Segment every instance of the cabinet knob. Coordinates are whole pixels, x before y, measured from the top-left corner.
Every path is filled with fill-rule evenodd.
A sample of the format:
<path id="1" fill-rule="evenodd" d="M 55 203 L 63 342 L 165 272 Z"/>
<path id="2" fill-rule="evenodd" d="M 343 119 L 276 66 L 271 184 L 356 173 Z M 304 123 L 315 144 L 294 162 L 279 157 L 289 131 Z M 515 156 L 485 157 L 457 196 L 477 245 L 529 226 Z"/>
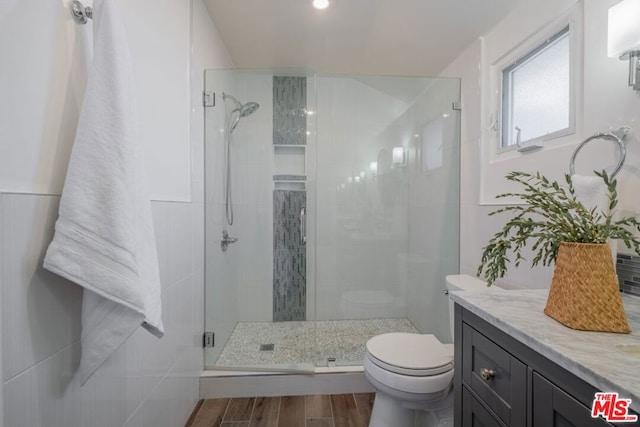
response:
<path id="1" fill-rule="evenodd" d="M 488 381 L 494 377 L 495 377 L 496 371 L 492 369 L 484 368 L 483 367 L 480 371 L 480 374 L 482 378 L 483 379 L 487 381 Z"/>

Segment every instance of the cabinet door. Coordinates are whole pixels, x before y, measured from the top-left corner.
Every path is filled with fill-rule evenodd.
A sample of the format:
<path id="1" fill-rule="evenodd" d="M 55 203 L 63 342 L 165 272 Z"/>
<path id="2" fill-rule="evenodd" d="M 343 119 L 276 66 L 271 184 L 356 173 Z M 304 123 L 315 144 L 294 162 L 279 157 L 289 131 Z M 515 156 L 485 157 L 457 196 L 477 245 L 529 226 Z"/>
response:
<path id="1" fill-rule="evenodd" d="M 514 427 L 522 427 L 526 426 L 527 367 L 520 361 L 503 348 L 467 324 L 463 324 L 462 367 L 463 382 L 507 425 Z"/>
<path id="2" fill-rule="evenodd" d="M 462 427 L 504 427 L 505 425 L 492 416 L 488 410 L 477 400 L 473 397 L 466 387 L 462 387 Z"/>
<path id="3" fill-rule="evenodd" d="M 533 372 L 533 382 L 532 427 L 597 427 L 612 426 L 601 418 L 592 418 L 590 409 L 583 405 L 572 397 L 537 373 Z"/>

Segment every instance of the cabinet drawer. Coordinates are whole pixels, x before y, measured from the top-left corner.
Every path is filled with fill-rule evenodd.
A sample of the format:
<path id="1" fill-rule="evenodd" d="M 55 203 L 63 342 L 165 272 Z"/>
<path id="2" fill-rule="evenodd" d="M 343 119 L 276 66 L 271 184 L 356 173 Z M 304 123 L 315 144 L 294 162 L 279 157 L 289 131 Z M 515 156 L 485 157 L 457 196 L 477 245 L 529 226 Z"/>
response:
<path id="1" fill-rule="evenodd" d="M 465 323 L 463 327 L 463 343 L 462 373 L 463 381 L 505 424 L 515 427 L 526 425 L 526 405 L 527 369 L 525 365 L 502 348 Z"/>

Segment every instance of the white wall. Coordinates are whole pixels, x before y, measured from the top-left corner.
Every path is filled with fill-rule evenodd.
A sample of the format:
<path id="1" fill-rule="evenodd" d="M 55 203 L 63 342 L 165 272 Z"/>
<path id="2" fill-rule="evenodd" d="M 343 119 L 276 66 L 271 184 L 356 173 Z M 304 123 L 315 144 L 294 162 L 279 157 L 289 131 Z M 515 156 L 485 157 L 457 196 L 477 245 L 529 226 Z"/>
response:
<path id="1" fill-rule="evenodd" d="M 481 193 L 481 185 L 490 194 L 501 192 L 504 181 L 487 181 L 486 174 L 495 173 L 491 165 L 482 161 L 482 149 L 486 148 L 489 111 L 487 100 L 489 96 L 488 76 L 489 64 L 560 14 L 573 4 L 582 4 L 584 11 L 584 34 L 582 74 L 583 82 L 579 89 L 583 104 L 579 118 L 582 124 L 573 139 L 565 140 L 557 149 L 546 143 L 543 151 L 530 155 L 520 155 L 500 162 L 502 170 L 539 170 L 558 180 L 568 169 L 569 158 L 577 143 L 595 132 L 617 128 L 622 125 L 630 125 L 637 136 L 627 144 L 627 160 L 619 176 L 620 213 L 637 215 L 640 210 L 640 201 L 635 190 L 640 184 L 640 148 L 638 119 L 640 115 L 640 94 L 627 87 L 627 63 L 607 57 L 607 11 L 617 0 L 543 1 L 527 0 L 484 37 L 470 45 L 441 75 L 462 77 L 462 93 L 461 214 L 461 272 L 474 275 L 480 260 L 481 249 L 504 223 L 504 218 L 487 216 L 496 207 L 483 204 Z M 552 270 L 548 268 L 531 269 L 524 263 L 519 269 L 512 268 L 506 280 L 512 285 L 524 287 L 549 287 Z M 611 166 L 614 156 L 612 147 L 603 145 L 582 151 L 576 165 L 577 172 L 586 174 L 593 170 Z"/>
<path id="2" fill-rule="evenodd" d="M 241 119 L 231 137 L 232 150 L 233 192 L 235 223 L 230 229 L 233 235 L 239 238 L 239 244 L 229 249 L 237 251 L 238 263 L 236 290 L 237 301 L 236 310 L 239 319 L 243 321 L 273 321 L 273 189 L 274 160 L 272 143 L 273 139 L 273 78 L 271 74 L 246 73 L 238 76 L 236 97 L 243 103 L 257 102 L 261 107 L 249 116 Z"/>
<path id="3" fill-rule="evenodd" d="M 69 0 L 27 0 L 18 2 L 11 2 L 0 11 L 0 55 L 3 65 L 0 72 L 0 92 L 4 94 L 0 112 L 0 126 L 3 143 L 0 147 L 0 191 L 56 195 L 61 192 L 83 95 L 87 69 L 91 57 L 92 45 L 91 24 L 82 26 L 74 23 L 68 9 Z M 189 80 L 190 1 L 159 0 L 122 1 L 122 15 L 132 55 L 137 97 L 140 132 L 146 156 L 151 196 L 155 200 L 189 201 L 190 197 Z"/>
<path id="4" fill-rule="evenodd" d="M 230 66 L 230 60 L 200 0 L 184 1 L 128 1 L 124 13 L 137 67 L 139 89 L 144 95 L 141 118 L 145 137 L 160 153 L 147 153 L 146 162 L 155 196 L 169 200 L 152 203 L 161 276 L 165 337 L 159 340 L 140 328 L 82 388 L 73 376 L 79 360 L 81 288 L 42 269 L 42 257 L 52 236 L 61 187 L 82 94 L 83 64 L 78 34 L 88 37 L 91 24 L 80 28 L 68 20 L 67 2 L 29 1 L 12 3 L 0 10 L 3 84 L 24 87 L 22 93 L 11 92 L 10 102 L 1 104 L 20 112 L 19 119 L 12 115 L 11 127 L 2 122 L 2 188 L 5 194 L 0 195 L 0 261 L 4 419 L 6 426 L 53 427 L 83 426 L 172 427 L 183 426 L 198 398 L 199 377 L 203 364 L 201 341 L 204 320 L 203 305 L 204 276 L 203 113 L 200 103 L 203 67 Z M 45 108 L 32 98 L 45 94 L 50 100 Z M 20 66 L 15 52 L 6 51 L 9 47 L 26 55 Z M 20 170 L 4 168 L 6 162 L 25 166 Z M 31 50 L 14 48 L 29 41 Z M 22 192 L 54 193 L 50 195 L 26 194 Z M 18 70 L 29 77 L 24 82 Z M 191 23 L 191 7 L 195 16 Z M 193 203 L 182 202 L 193 198 Z"/>

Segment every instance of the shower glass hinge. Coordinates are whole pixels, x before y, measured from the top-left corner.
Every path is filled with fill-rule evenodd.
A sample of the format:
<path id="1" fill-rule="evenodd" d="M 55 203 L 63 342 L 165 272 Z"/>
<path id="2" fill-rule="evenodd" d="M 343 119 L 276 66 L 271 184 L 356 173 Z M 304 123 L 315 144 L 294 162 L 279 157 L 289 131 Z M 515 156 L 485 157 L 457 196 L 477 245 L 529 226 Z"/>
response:
<path id="1" fill-rule="evenodd" d="M 215 92 L 211 91 L 203 91 L 203 95 L 202 97 L 203 103 L 203 107 L 214 107 L 215 105 Z"/>
<path id="2" fill-rule="evenodd" d="M 462 107 L 461 106 L 461 102 L 459 101 L 455 101 L 453 102 L 452 103 L 452 109 L 456 111 L 461 111 Z"/>
<path id="3" fill-rule="evenodd" d="M 214 346 L 214 332 L 204 332 L 203 337 L 203 348 L 213 348 Z"/>

